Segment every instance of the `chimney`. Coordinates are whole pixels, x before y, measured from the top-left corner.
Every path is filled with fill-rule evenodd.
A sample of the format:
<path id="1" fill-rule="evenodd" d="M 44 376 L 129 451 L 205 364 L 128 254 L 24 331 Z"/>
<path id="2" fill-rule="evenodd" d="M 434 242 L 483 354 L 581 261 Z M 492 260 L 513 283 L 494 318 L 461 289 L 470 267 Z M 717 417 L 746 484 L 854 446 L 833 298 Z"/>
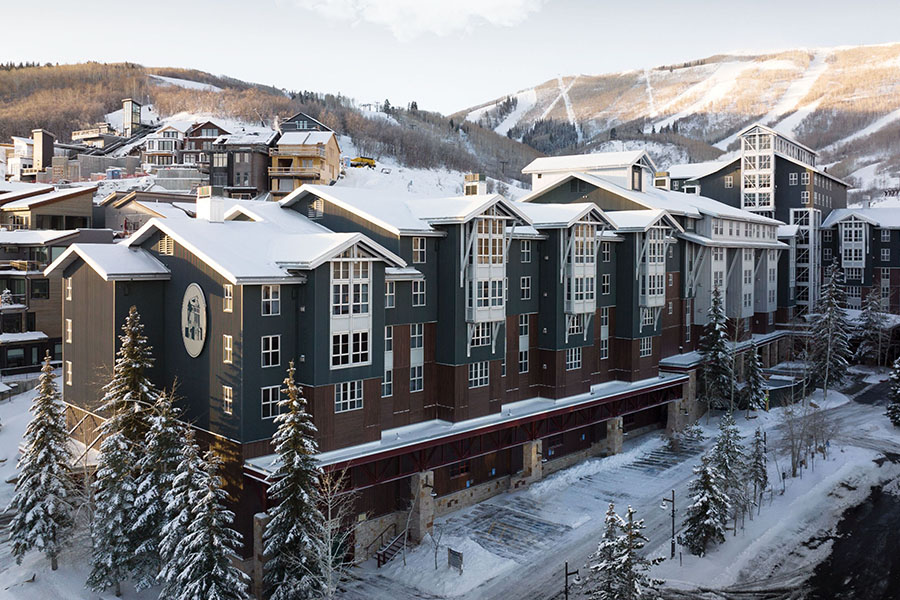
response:
<path id="1" fill-rule="evenodd" d="M 55 135 L 43 129 L 32 129 L 33 151 L 33 166 L 36 171 L 41 172 L 52 166 L 52 160 L 54 153 Z"/>
<path id="2" fill-rule="evenodd" d="M 476 173 L 470 173 L 465 175 L 464 191 L 464 195 L 483 195 L 487 193 L 486 177 L 482 174 Z"/>
<path id="3" fill-rule="evenodd" d="M 213 223 L 222 223 L 224 220 L 224 199 L 220 196 L 213 196 L 211 186 L 202 186 L 197 189 L 196 211 L 197 219 L 204 220 Z"/>

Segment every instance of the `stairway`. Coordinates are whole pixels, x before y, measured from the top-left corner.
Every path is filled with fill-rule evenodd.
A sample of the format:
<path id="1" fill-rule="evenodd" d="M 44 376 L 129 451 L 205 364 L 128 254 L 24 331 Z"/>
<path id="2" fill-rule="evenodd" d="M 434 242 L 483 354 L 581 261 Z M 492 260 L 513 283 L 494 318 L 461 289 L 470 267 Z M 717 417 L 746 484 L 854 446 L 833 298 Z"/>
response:
<path id="1" fill-rule="evenodd" d="M 407 530 L 404 530 L 385 545 L 378 550 L 375 554 L 378 568 L 379 568 L 394 558 L 403 548 L 407 534 Z"/>

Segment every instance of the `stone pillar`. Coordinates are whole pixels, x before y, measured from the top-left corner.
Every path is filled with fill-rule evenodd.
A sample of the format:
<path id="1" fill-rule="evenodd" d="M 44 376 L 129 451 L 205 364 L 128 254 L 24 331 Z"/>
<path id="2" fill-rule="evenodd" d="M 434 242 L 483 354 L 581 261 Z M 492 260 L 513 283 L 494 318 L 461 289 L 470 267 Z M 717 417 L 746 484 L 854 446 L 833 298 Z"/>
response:
<path id="1" fill-rule="evenodd" d="M 527 442 L 522 446 L 522 452 L 523 464 L 522 471 L 510 478 L 510 489 L 515 489 L 529 485 L 534 482 L 541 480 L 543 471 L 542 462 L 543 457 L 542 452 L 542 440 Z"/>
<path id="2" fill-rule="evenodd" d="M 435 501 L 432 495 L 434 480 L 433 471 L 429 470 L 411 475 L 411 480 L 412 515 L 410 519 L 409 532 L 410 540 L 414 543 L 420 543 L 428 533 L 432 531 L 435 509 Z"/>
<path id="3" fill-rule="evenodd" d="M 270 517 L 267 513 L 256 513 L 253 518 L 253 552 L 251 568 L 251 595 L 259 600 L 263 600 L 264 588 L 263 578 L 265 559 L 264 555 L 263 534 Z"/>
<path id="4" fill-rule="evenodd" d="M 623 421 L 622 417 L 615 417 L 607 421 L 606 448 L 607 455 L 613 455 L 621 452 L 623 443 Z"/>

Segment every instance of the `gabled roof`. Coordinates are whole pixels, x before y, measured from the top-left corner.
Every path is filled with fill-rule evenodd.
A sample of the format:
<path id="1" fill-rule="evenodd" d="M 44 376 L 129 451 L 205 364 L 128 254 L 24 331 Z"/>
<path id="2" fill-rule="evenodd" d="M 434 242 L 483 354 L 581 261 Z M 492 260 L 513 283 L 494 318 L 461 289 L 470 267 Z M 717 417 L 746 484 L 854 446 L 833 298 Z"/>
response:
<path id="1" fill-rule="evenodd" d="M 530 220 L 515 204 L 498 194 L 484 194 L 480 195 L 459 196 L 445 198 L 410 200 L 408 205 L 413 214 L 433 225 L 438 224 L 456 224 L 465 223 L 485 212 L 495 206 L 509 217 L 530 225 Z"/>
<path id="2" fill-rule="evenodd" d="M 714 161 L 710 161 L 694 163 L 687 163 L 670 166 L 667 171 L 671 179 L 696 180 L 715 173 L 735 163 L 740 161 L 740 157 L 730 160 Z"/>
<path id="3" fill-rule="evenodd" d="M 611 225 L 611 221 L 606 214 L 596 205 L 592 203 L 550 204 L 518 202 L 514 202 L 515 206 L 521 210 L 531 221 L 535 229 L 556 229 L 567 228 L 591 215 L 599 222 Z"/>
<path id="4" fill-rule="evenodd" d="M 219 145 L 225 144 L 232 145 L 244 145 L 257 144 L 270 145 L 278 134 L 278 132 L 270 129 L 253 129 L 251 130 L 246 130 L 219 136 L 213 143 Z"/>
<path id="5" fill-rule="evenodd" d="M 37 195 L 49 193 L 55 189 L 53 185 L 10 181 L 4 181 L 0 177 L 0 204 L 12 201 Z"/>
<path id="6" fill-rule="evenodd" d="M 334 132 L 328 131 L 287 131 L 282 134 L 276 145 L 295 145 L 300 146 L 309 145 L 326 144 L 335 136 Z"/>
<path id="7" fill-rule="evenodd" d="M 81 187 L 57 190 L 5 203 L 0 206 L 0 210 L 13 210 L 32 209 L 36 207 L 69 199 L 78 196 L 86 194 L 92 194 L 97 190 L 97 186 L 91 187 Z"/>
<path id="8" fill-rule="evenodd" d="M 777 228 L 777 238 L 792 238 L 796 236 L 799 226 L 797 225 L 782 225 Z"/>
<path id="9" fill-rule="evenodd" d="M 612 222 L 616 231 L 624 233 L 644 232 L 660 222 L 672 227 L 679 232 L 683 232 L 683 229 L 673 217 L 664 210 L 660 209 L 646 209 L 642 210 L 611 211 L 606 214 Z"/>
<path id="10" fill-rule="evenodd" d="M 155 280 L 165 280 L 170 278 L 170 271 L 149 252 L 141 248 L 131 248 L 121 243 L 114 244 L 73 244 L 45 269 L 44 274 L 48 276 L 56 272 L 60 272 L 79 258 L 83 260 L 106 281 Z"/>
<path id="11" fill-rule="evenodd" d="M 817 152 L 811 148 L 801 143 L 791 136 L 778 131 L 765 125 L 758 123 L 754 123 L 746 127 L 737 133 L 737 137 L 741 137 L 753 129 L 758 128 L 763 130 L 769 133 L 783 138 L 811 153 L 815 156 L 819 156 Z"/>
<path id="12" fill-rule="evenodd" d="M 836 226 L 840 222 L 855 217 L 875 227 L 889 229 L 900 229 L 900 207 L 870 207 L 868 208 L 846 208 L 834 209 L 822 223 L 822 228 L 828 228 Z"/>
<path id="13" fill-rule="evenodd" d="M 24 229 L 12 230 L 6 230 L 0 229 L 0 246 L 42 246 L 63 241 L 67 238 L 77 235 L 80 231 L 76 229 L 70 230 L 28 230 Z"/>
<path id="14" fill-rule="evenodd" d="M 648 153 L 644 149 L 638 150 L 561 156 L 541 157 L 534 160 L 521 170 L 523 174 L 550 172 L 581 171 L 601 170 L 625 167 L 643 160 L 647 166 L 656 172 L 655 166 Z"/>
<path id="15" fill-rule="evenodd" d="M 300 119 L 313 122 L 324 128 L 328 131 L 333 131 L 331 128 L 324 124 L 320 121 L 314 118 L 303 112 L 299 112 L 282 121 L 282 122 L 289 122 Z"/>
<path id="16" fill-rule="evenodd" d="M 196 131 L 201 129 L 207 125 L 211 125 L 219 129 L 221 133 L 226 134 L 230 132 L 217 123 L 211 120 L 195 123 L 188 129 L 187 134 L 191 134 Z"/>

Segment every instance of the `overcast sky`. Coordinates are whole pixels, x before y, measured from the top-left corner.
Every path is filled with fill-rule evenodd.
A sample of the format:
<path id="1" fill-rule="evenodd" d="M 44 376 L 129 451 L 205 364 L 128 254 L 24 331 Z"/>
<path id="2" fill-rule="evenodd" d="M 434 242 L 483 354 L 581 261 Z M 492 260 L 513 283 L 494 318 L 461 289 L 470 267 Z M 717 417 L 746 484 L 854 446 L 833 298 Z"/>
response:
<path id="1" fill-rule="evenodd" d="M 131 61 L 146 65 L 194 68 L 289 89 L 340 92 L 362 102 L 390 100 L 394 105 L 416 100 L 420 108 L 450 113 L 566 74 L 598 74 L 683 61 L 724 52 L 899 42 L 900 1 L 824 0 L 797 2 L 790 0 L 718 1 L 490 0 L 159 0 L 148 1 L 44 0 L 37 14 L 33 2 L 12 2 L 3 6 L 3 38 L 0 61 L 80 62 L 90 60 L 106 62 Z"/>

